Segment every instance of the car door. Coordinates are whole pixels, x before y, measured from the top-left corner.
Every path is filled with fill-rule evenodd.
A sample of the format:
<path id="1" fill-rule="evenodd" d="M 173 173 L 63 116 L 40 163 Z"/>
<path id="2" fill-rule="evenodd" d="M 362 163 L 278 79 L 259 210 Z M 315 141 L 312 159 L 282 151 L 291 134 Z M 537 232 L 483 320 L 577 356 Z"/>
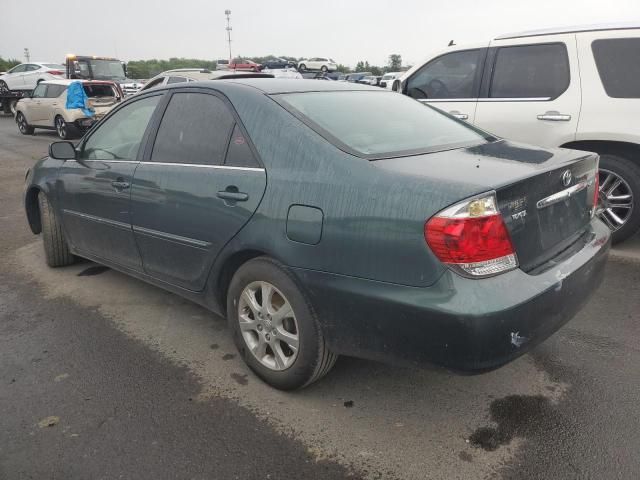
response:
<path id="1" fill-rule="evenodd" d="M 480 98 L 477 105 L 475 122 L 477 126 L 499 136 L 536 145 L 554 147 L 575 140 L 581 105 L 580 81 L 575 34 L 545 36 L 538 44 L 530 38 L 511 39 L 507 45 L 505 40 L 494 40 L 490 50 Z"/>
<path id="2" fill-rule="evenodd" d="M 415 72 L 406 80 L 403 91 L 408 95 L 423 103 L 431 105 L 452 115 L 461 120 L 473 123 L 475 116 L 476 106 L 487 48 L 476 48 L 446 53 L 436 57 Z"/>
<path id="3" fill-rule="evenodd" d="M 27 65 L 25 64 L 20 64 L 12 69 L 4 76 L 2 80 L 6 83 L 9 90 L 18 90 L 23 89 L 24 81 L 23 77 L 25 73 Z"/>
<path id="4" fill-rule="evenodd" d="M 57 112 L 66 109 L 66 95 L 62 95 L 66 92 L 67 85 L 59 84 L 48 84 L 46 94 L 46 98 L 42 101 L 44 121 L 48 126 L 54 126 L 54 120 Z"/>
<path id="5" fill-rule="evenodd" d="M 41 69 L 40 65 L 34 64 L 27 64 L 25 71 L 23 75 L 23 86 L 22 88 L 30 90 L 35 89 L 38 84 L 38 80 L 42 79 L 44 75 L 40 70 Z"/>
<path id="6" fill-rule="evenodd" d="M 42 83 L 36 87 L 32 93 L 30 98 L 27 117 L 27 122 L 33 126 L 47 126 L 46 121 L 47 116 L 46 109 L 46 97 L 48 85 L 46 84 Z"/>
<path id="7" fill-rule="evenodd" d="M 66 161 L 60 169 L 58 180 L 58 193 L 61 206 L 63 223 L 68 240 L 76 251 L 81 255 L 107 260 L 130 269 L 142 271 L 141 261 L 131 226 L 130 207 L 131 182 L 137 165 L 140 147 L 148 134 L 150 121 L 164 92 L 159 92 L 128 101 L 98 124 L 78 147 L 77 160 Z"/>
<path id="8" fill-rule="evenodd" d="M 155 137 L 146 149 L 144 159 L 136 170 L 132 188 L 132 222 L 136 240 L 141 253 L 145 272 L 158 279 L 193 291 L 203 290 L 212 263 L 225 244 L 238 232 L 254 213 L 263 195 L 266 184 L 265 170 L 256 162 L 247 136 L 237 124 L 238 120 L 228 102 L 210 90 L 185 88 L 172 92 Z M 233 165 L 224 163 L 227 156 L 234 161 Z"/>

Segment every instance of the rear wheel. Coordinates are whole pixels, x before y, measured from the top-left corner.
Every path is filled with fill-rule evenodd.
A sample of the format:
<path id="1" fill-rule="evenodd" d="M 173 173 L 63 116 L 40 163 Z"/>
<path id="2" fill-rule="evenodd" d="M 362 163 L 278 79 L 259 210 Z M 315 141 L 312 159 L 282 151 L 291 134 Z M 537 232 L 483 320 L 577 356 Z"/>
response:
<path id="1" fill-rule="evenodd" d="M 42 234 L 46 263 L 51 267 L 57 267 L 70 265 L 74 263 L 75 258 L 70 252 L 61 226 L 45 194 L 41 192 L 38 197 L 39 201 L 41 224 L 42 222 Z"/>
<path id="2" fill-rule="evenodd" d="M 618 243 L 628 238 L 640 229 L 640 206 L 638 202 L 640 198 L 640 167 L 629 159 L 611 154 L 601 154 L 600 158 L 599 185 L 599 216 L 612 231 L 612 243 Z"/>
<path id="3" fill-rule="evenodd" d="M 5 93 L 9 92 L 9 90 L 8 86 L 5 81 L 0 80 L 0 93 Z"/>
<path id="4" fill-rule="evenodd" d="M 337 358 L 328 348 L 313 309 L 291 275 L 283 265 L 267 257 L 260 257 L 243 264 L 232 278 L 227 297 L 227 315 L 237 348 L 250 368 L 265 382 L 278 389 L 291 390 L 304 387 L 322 378 L 333 366 Z"/>
<path id="5" fill-rule="evenodd" d="M 81 135 L 79 130 L 72 124 L 67 123 L 62 116 L 57 115 L 54 122 L 57 133 L 60 139 L 67 140 L 77 138 Z"/>
<path id="6" fill-rule="evenodd" d="M 302 71 L 306 71 L 306 65 L 303 63 L 299 65 L 299 70 Z"/>
<path id="7" fill-rule="evenodd" d="M 328 71 L 328 67 L 324 65 L 321 67 L 321 71 L 325 73 Z"/>
<path id="8" fill-rule="evenodd" d="M 20 131 L 23 135 L 30 135 L 34 133 L 34 128 L 28 124 L 26 118 L 22 112 L 17 112 L 16 117 L 16 122 Z"/>

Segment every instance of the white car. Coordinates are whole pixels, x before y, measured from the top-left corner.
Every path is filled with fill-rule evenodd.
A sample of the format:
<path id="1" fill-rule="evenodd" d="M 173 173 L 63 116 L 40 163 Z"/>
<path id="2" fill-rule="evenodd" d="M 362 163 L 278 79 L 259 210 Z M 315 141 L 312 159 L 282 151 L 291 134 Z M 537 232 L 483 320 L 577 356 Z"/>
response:
<path id="1" fill-rule="evenodd" d="M 303 60 L 298 63 L 298 69 L 301 71 L 313 70 L 317 70 L 325 72 L 335 71 L 337 68 L 337 64 L 333 59 L 326 57 L 315 57 L 309 59 Z"/>
<path id="2" fill-rule="evenodd" d="M 17 65 L 6 73 L 0 76 L 0 91 L 13 90 L 31 90 L 35 89 L 39 82 L 46 80 L 61 79 L 65 77 L 65 65 L 45 62 L 31 62 Z"/>
<path id="3" fill-rule="evenodd" d="M 453 47 L 436 53 L 394 82 L 403 93 L 501 137 L 547 147 L 561 147 L 597 152 L 600 156 L 600 193 L 599 216 L 613 231 L 613 242 L 619 242 L 633 235 L 640 227 L 640 105 L 640 23 L 630 24 L 616 24 L 543 30 L 503 35 L 483 44 Z M 526 200 L 535 206 L 536 198 Z"/>
<path id="4" fill-rule="evenodd" d="M 222 79 L 230 79 L 249 76 L 253 78 L 272 78 L 275 76 L 268 73 L 244 71 L 218 70 L 212 71 L 200 68 L 184 68 L 170 70 L 163 72 L 150 79 L 138 92 L 143 92 L 150 89 L 176 83 Z"/>
<path id="5" fill-rule="evenodd" d="M 78 137 L 97 122 L 122 100 L 119 90 L 115 82 L 107 81 L 75 80 L 63 79 L 65 80 L 45 80 L 36 87 L 31 95 L 18 101 L 16 108 L 16 123 L 21 133 L 25 135 L 32 135 L 35 128 L 54 130 L 62 140 L 66 140 Z M 88 106 L 93 112 L 93 116 L 88 116 L 79 108 L 66 109 L 68 86 L 74 82 L 81 82 L 88 99 Z"/>
<path id="6" fill-rule="evenodd" d="M 382 77 L 379 84 L 380 87 L 388 89 L 392 89 L 393 87 L 393 83 L 395 79 L 400 78 L 403 72 L 386 72 Z"/>
<path id="7" fill-rule="evenodd" d="M 269 69 L 266 68 L 261 71 L 261 73 L 273 75 L 274 79 L 275 78 L 302 79 L 304 77 L 294 68 Z"/>

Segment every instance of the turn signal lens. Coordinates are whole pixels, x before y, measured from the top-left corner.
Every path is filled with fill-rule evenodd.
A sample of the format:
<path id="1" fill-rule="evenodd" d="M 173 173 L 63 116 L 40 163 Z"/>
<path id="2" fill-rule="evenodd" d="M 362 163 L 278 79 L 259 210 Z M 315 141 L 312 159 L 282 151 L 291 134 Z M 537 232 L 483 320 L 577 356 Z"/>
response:
<path id="1" fill-rule="evenodd" d="M 497 208 L 495 194 L 492 193 L 482 197 L 460 203 L 448 208 L 431 218 L 425 225 L 424 235 L 428 245 L 436 256 L 444 263 L 463 275 L 477 278 L 493 275 L 517 268 L 518 263 L 508 230 Z"/>

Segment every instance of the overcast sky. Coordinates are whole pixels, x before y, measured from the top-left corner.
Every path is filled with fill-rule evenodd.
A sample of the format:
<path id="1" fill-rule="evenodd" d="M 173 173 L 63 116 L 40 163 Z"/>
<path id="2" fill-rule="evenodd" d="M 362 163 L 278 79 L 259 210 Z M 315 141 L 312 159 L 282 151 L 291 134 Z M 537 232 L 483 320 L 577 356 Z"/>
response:
<path id="1" fill-rule="evenodd" d="M 32 60 L 62 62 L 66 53 L 115 56 L 123 60 L 178 57 L 211 59 L 228 57 L 224 10 L 232 10 L 232 55 L 261 56 L 269 54 L 299 56 L 327 56 L 352 67 L 360 59 L 379 65 L 386 64 L 389 53 L 400 53 L 405 64 L 418 62 L 432 51 L 442 48 L 453 38 L 457 44 L 486 41 L 499 34 L 530 29 L 583 24 L 640 20 L 640 0 L 399 0 L 393 1 L 371 0 L 156 0 L 31 0 L 0 0 L 2 23 L 0 30 L 0 56 L 23 59 L 23 48 L 29 47 Z"/>

